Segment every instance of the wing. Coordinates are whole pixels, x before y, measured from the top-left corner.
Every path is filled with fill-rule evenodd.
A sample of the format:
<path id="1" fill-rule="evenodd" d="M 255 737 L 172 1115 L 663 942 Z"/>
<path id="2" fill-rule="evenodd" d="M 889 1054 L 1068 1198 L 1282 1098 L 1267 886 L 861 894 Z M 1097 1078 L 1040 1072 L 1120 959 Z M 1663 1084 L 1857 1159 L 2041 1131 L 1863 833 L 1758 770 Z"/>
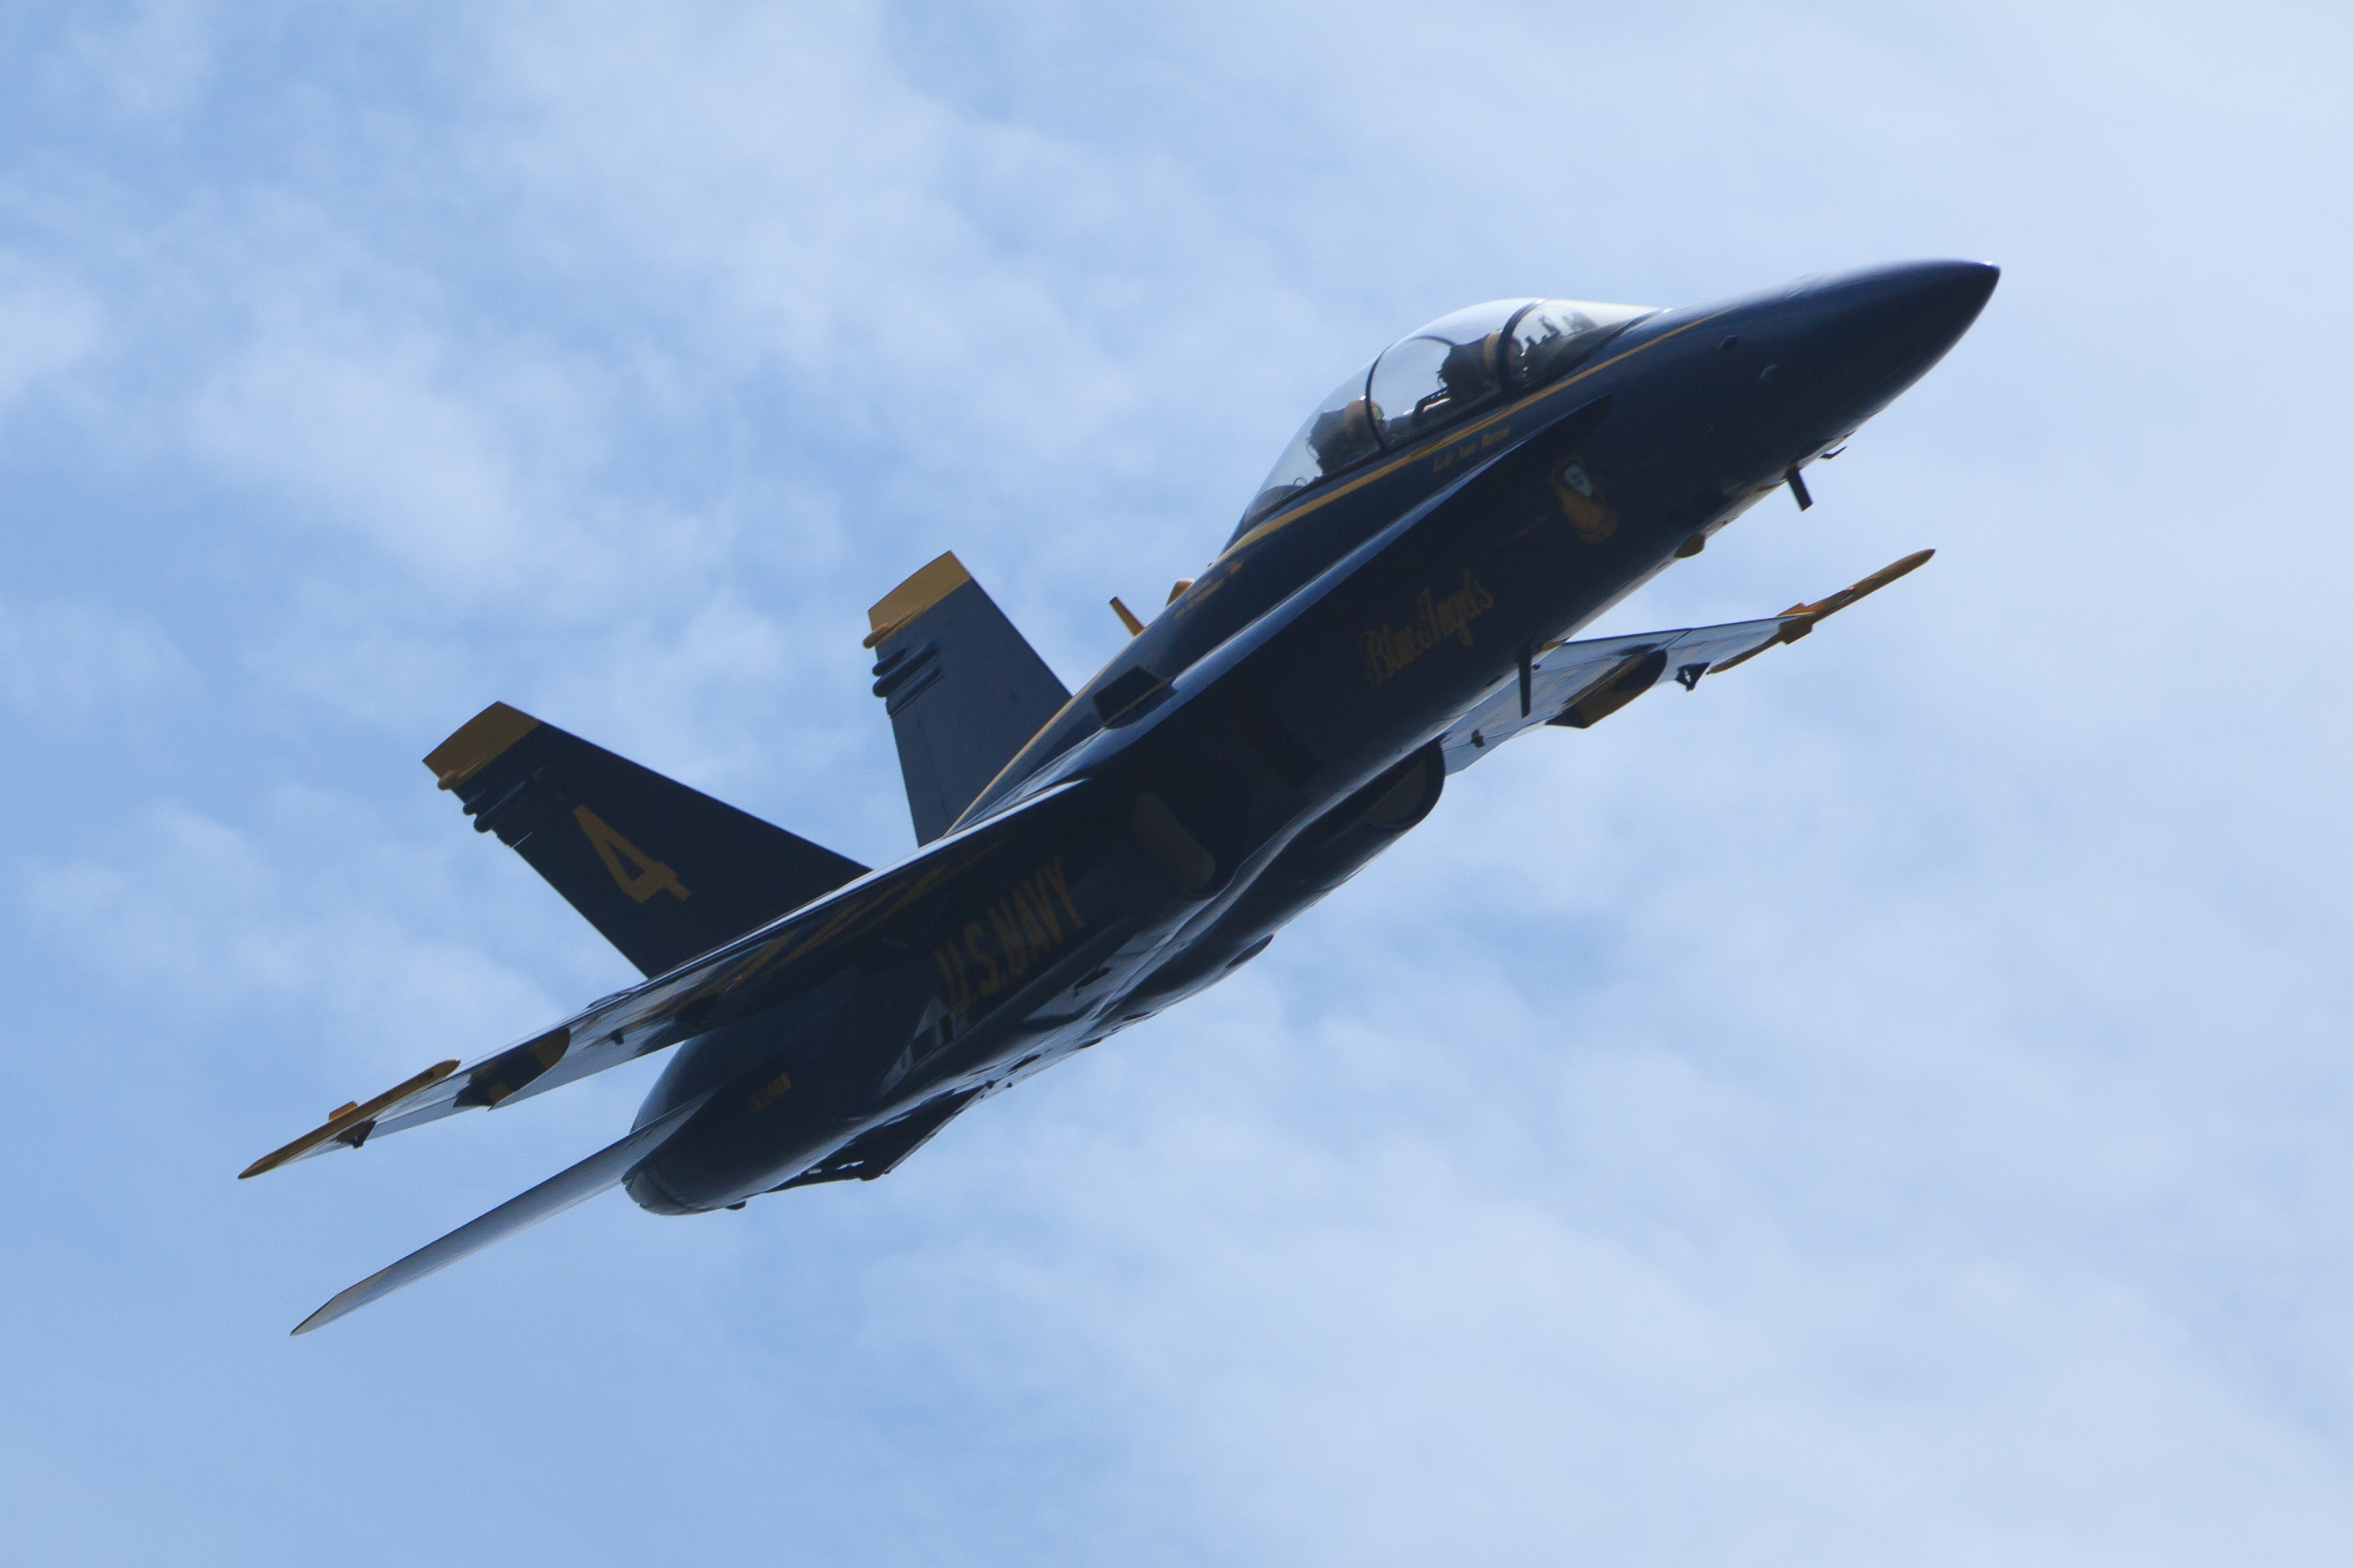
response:
<path id="1" fill-rule="evenodd" d="M 1692 690 L 1704 676 L 1732 668 L 1773 647 L 1806 637 L 1823 619 L 1924 564 L 1935 552 L 1924 549 L 1818 602 L 1795 605 L 1776 616 L 1731 624 L 1557 644 L 1538 652 L 1519 676 L 1465 713 L 1441 738 L 1449 773 L 1461 771 L 1522 731 L 1539 725 L 1586 729 L 1668 679 Z"/>
<path id="2" fill-rule="evenodd" d="M 677 1108 L 605 1149 L 336 1295 L 291 1331 L 297 1335 L 308 1332 L 620 1184 L 638 1163 L 652 1153 L 706 1101 L 706 1095 Z"/>
<path id="3" fill-rule="evenodd" d="M 1041 812 L 1057 812 L 1083 782 L 1070 781 L 933 843 L 894 866 L 872 872 L 667 974 L 599 1001 L 554 1028 L 470 1063 L 446 1060 L 367 1101 L 342 1107 L 327 1122 L 264 1157 L 241 1173 L 241 1180 L 336 1147 L 357 1148 L 368 1140 L 470 1109 L 510 1104 L 669 1047 L 754 1008 L 754 998 L 791 972 L 797 982 L 809 979 L 807 966 L 847 963 L 853 945 L 1000 848 L 1014 834 L 1032 828 Z"/>

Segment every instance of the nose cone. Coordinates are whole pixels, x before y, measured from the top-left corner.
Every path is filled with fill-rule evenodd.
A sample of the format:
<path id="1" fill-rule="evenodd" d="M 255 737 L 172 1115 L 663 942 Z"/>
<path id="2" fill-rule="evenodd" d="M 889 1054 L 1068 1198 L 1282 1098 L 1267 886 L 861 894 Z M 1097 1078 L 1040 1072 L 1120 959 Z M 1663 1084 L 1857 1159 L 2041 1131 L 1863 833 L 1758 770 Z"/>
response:
<path id="1" fill-rule="evenodd" d="M 2000 269 L 1989 264 L 1965 261 L 1927 261 L 1879 267 L 1831 277 L 1811 287 L 1799 306 L 1810 333 L 1821 342 L 1843 392 L 1862 404 L 1852 412 L 1865 416 L 1886 405 L 1934 366 L 1975 321 L 1999 280 Z"/>
<path id="2" fill-rule="evenodd" d="M 1861 269 L 1824 279 L 1810 290 L 1815 300 L 1833 313 L 1852 318 L 1857 327 L 1906 335 L 1924 347 L 1933 343 L 1935 353 L 1942 353 L 1972 324 L 2000 279 L 2000 268 L 1983 262 L 1947 260 L 1902 263 Z"/>

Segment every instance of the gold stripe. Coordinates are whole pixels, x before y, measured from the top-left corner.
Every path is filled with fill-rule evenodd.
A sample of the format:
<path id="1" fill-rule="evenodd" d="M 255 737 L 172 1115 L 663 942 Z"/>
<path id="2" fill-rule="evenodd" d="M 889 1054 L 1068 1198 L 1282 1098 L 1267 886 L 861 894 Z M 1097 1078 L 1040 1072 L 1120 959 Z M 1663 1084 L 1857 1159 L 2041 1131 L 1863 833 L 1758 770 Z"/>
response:
<path id="1" fill-rule="evenodd" d="M 943 554 L 914 573 L 869 609 L 871 630 L 862 646 L 871 649 L 971 579 L 953 551 Z"/>
<path id="2" fill-rule="evenodd" d="M 540 725 L 540 721 L 501 702 L 493 702 L 448 738 L 424 759 L 425 764 L 436 773 L 440 789 L 449 790 L 473 774 Z"/>
<path id="3" fill-rule="evenodd" d="M 1220 562 L 1250 544 L 1328 503 L 1430 454 L 1484 429 L 1538 401 L 1626 359 L 1729 312 L 1731 306 L 1685 323 L 1538 390 L 1465 426 L 1450 428 L 1418 450 L 1409 451 L 1376 468 L 1371 469 L 1259 526 L 1228 547 L 1216 560 Z"/>
<path id="4" fill-rule="evenodd" d="M 460 1064 L 457 1059 L 445 1060 L 363 1104 L 348 1106 L 323 1125 L 261 1158 L 240 1173 L 240 1181 L 265 1173 L 372 1119 L 400 1100 L 450 1075 Z"/>

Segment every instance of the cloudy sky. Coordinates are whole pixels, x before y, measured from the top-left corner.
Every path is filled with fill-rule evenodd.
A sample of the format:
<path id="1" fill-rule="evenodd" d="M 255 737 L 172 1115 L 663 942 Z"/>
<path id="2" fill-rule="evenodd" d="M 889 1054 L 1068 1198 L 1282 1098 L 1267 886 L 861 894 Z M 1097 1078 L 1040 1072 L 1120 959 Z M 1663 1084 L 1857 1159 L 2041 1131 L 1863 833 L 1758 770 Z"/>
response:
<path id="1" fill-rule="evenodd" d="M 1874 1564 L 2338 1563 L 2353 1525 L 2353 1066 L 2346 524 L 2348 24 L 2341 6 L 1198 5 L 1125 16 L 1044 1 L 1022 6 L 19 5 L 0 20 L 0 698 L 13 744 L 0 920 L 13 1020 L 0 1115 L 0 1507 L 12 1558 L 42 1563 L 559 1562 Z M 502 698 L 870 863 L 912 847 L 885 719 L 865 688 L 864 606 L 953 546 L 1072 685 L 1119 645 L 1107 595 L 1146 604 L 1208 558 L 1305 408 L 1387 341 L 1457 305 L 1512 294 L 1686 303 L 1865 262 L 1947 255 L 2001 263 L 2002 288 L 1951 359 L 1822 470 L 1805 515 L 1776 498 L 1609 618 L 1621 631 L 1772 612 L 1928 544 L 1936 564 L 1803 644 L 1580 733 L 1537 734 L 1455 782 L 1433 819 L 1229 984 L 963 1120 L 893 1176 L 680 1221 L 606 1197 L 311 1338 L 285 1330 L 334 1290 L 618 1136 L 654 1065 L 244 1184 L 233 1173 L 342 1101 L 548 1025 L 631 973 L 516 858 L 473 833 L 417 759 L 486 701 Z"/>

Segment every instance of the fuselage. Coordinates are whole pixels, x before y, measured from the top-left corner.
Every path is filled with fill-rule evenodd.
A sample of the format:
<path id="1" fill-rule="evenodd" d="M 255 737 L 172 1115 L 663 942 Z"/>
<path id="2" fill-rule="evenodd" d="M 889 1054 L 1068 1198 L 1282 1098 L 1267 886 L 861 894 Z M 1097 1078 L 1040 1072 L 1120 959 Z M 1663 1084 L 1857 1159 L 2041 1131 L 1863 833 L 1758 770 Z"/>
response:
<path id="1" fill-rule="evenodd" d="M 1439 738 L 1539 648 L 1569 636 L 1848 436 L 1934 364 L 1976 318 L 1998 274 L 1975 263 L 1919 263 L 1815 279 L 1713 305 L 1657 311 L 1618 328 L 1587 357 L 1541 386 L 1494 399 L 1416 443 L 1376 456 L 1252 516 L 1207 570 L 1071 700 L 965 812 L 967 825 L 1030 801 L 1018 831 L 928 889 L 822 980 L 682 1045 L 638 1117 L 641 1125 L 703 1094 L 707 1103 L 628 1184 L 640 1205 L 672 1214 L 721 1207 L 787 1183 L 863 1133 L 926 1104 L 995 1091 L 1216 983 L 1263 948 L 1273 933 L 1425 817 L 1443 788 Z"/>

